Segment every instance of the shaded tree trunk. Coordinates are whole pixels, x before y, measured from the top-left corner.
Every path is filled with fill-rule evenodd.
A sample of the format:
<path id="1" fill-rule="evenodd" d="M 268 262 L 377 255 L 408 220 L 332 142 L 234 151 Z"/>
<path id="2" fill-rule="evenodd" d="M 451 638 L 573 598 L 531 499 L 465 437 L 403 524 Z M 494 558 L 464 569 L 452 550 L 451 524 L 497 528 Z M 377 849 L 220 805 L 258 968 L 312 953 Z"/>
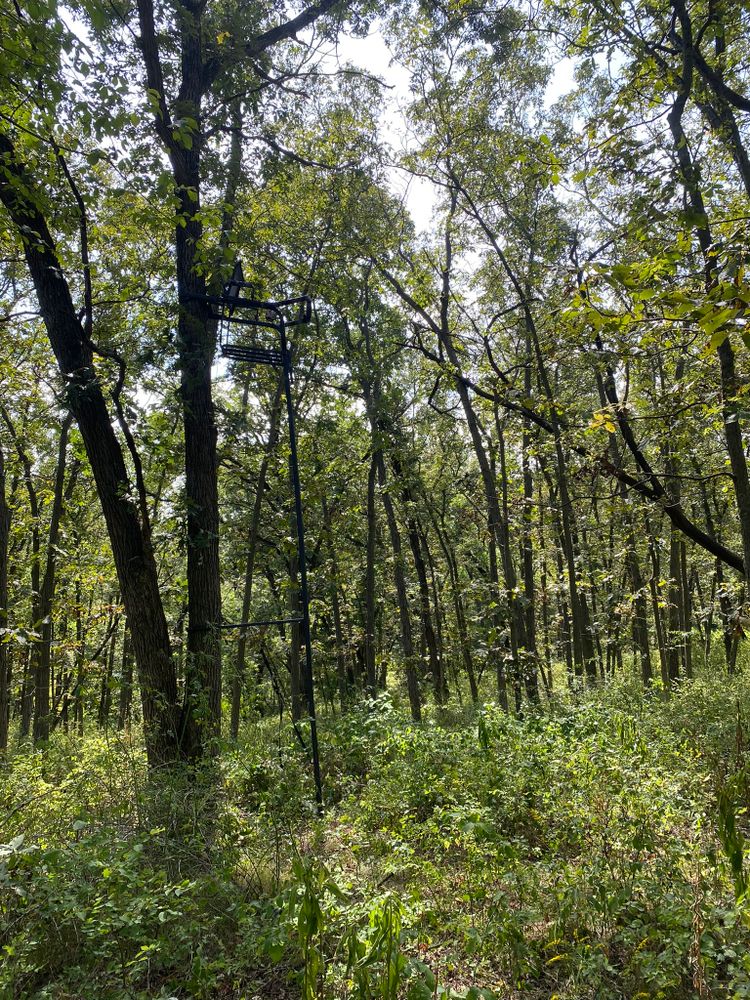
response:
<path id="1" fill-rule="evenodd" d="M 111 711 L 112 695 L 112 688 L 114 680 L 114 667 L 118 635 L 119 613 L 114 613 L 110 627 L 111 634 L 108 642 L 101 688 L 98 713 L 98 726 L 106 731 L 108 728 Z"/>
<path id="2" fill-rule="evenodd" d="M 479 696 L 476 674 L 474 666 L 463 600 L 460 587 L 457 560 L 447 532 L 442 529 L 437 520 L 431 512 L 431 518 L 448 570 L 448 575 L 462 660 L 469 684 L 472 702 L 477 705 Z"/>
<path id="3" fill-rule="evenodd" d="M 11 666 L 9 654 L 9 645 L 5 640 L 4 630 L 8 628 L 8 559 L 11 516 L 6 497 L 6 482 L 4 454 L 0 443 L 0 755 L 4 754 L 7 747 L 10 715 L 10 698 Z"/>
<path id="4" fill-rule="evenodd" d="M 694 163 L 688 138 L 683 128 L 682 120 L 688 98 L 692 89 L 695 64 L 691 39 L 686 37 L 683 52 L 681 89 L 667 117 L 674 144 L 674 150 L 685 192 L 695 219 L 694 230 L 704 258 L 706 291 L 710 292 L 718 280 L 718 266 L 714 239 L 709 226 L 706 207 L 700 183 L 700 174 Z M 740 419 L 741 405 L 737 398 L 740 385 L 736 370 L 734 351 L 728 335 L 717 348 L 721 378 L 725 441 L 733 477 L 739 530 L 742 542 L 744 575 L 750 574 L 750 484 Z M 689 21 L 682 19 L 683 27 L 689 32 Z"/>
<path id="5" fill-rule="evenodd" d="M 646 517 L 646 530 L 649 541 L 649 553 L 652 567 L 652 571 L 649 583 L 652 601 L 652 610 L 660 660 L 660 668 L 663 692 L 668 695 L 670 688 L 670 669 L 667 639 L 665 632 L 661 607 L 662 602 L 659 590 L 659 580 L 661 579 L 658 541 L 650 526 L 649 519 Z"/>
<path id="6" fill-rule="evenodd" d="M 130 726 L 133 685 L 133 666 L 129 630 L 125 628 L 123 636 L 121 659 L 120 684 L 118 710 L 117 730 L 121 731 Z"/>
<path id="7" fill-rule="evenodd" d="M 52 721 L 50 706 L 51 658 L 53 637 L 53 604 L 56 587 L 57 560 L 60 529 L 65 502 L 70 500 L 78 472 L 78 462 L 74 463 L 66 489 L 65 485 L 66 458 L 69 428 L 72 422 L 72 414 L 67 414 L 61 427 L 52 504 L 46 549 L 46 561 L 44 574 L 41 582 L 38 605 L 40 642 L 35 665 L 34 688 L 34 711 L 33 734 L 35 742 L 48 740 Z"/>
<path id="8" fill-rule="evenodd" d="M 433 619 L 426 565 L 422 550 L 421 533 L 418 520 L 413 511 L 414 501 L 411 490 L 405 478 L 403 467 L 396 456 L 392 456 L 392 464 L 395 474 L 401 485 L 401 497 L 406 516 L 407 535 L 417 578 L 421 624 L 424 643 L 427 653 L 428 667 L 432 682 L 434 694 L 437 704 L 443 704 L 447 697 L 447 690 L 440 651 L 438 645 Z"/>
<path id="9" fill-rule="evenodd" d="M 132 498 L 133 491 L 123 454 L 102 394 L 101 381 L 94 365 L 91 341 L 77 314 L 47 222 L 39 210 L 32 180 L 28 177 L 8 137 L 0 133 L 0 153 L 5 167 L 0 173 L 0 197 L 18 233 L 35 233 L 34 239 L 25 242 L 24 251 L 50 341 L 67 388 L 67 402 L 78 424 L 101 502 L 131 633 L 139 672 L 148 759 L 155 764 L 176 759 L 179 747 L 176 679 L 166 619 L 159 590 L 158 575 L 146 519 Z"/>

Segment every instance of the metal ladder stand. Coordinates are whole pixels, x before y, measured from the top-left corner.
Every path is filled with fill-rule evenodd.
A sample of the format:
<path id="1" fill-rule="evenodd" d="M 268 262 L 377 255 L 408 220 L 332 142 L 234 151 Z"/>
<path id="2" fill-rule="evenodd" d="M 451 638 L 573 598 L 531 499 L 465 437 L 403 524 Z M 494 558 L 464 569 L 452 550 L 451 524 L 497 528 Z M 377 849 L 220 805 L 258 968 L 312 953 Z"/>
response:
<path id="1" fill-rule="evenodd" d="M 290 448 L 290 467 L 294 498 L 302 616 L 235 623 L 221 623 L 221 629 L 236 630 L 278 624 L 301 624 L 305 652 L 303 684 L 309 718 L 311 753 L 318 811 L 322 811 L 323 801 L 315 705 L 304 527 L 294 411 L 291 391 L 292 379 L 292 349 L 287 337 L 287 328 L 308 323 L 311 317 L 311 298 L 305 296 L 277 301 L 263 301 L 250 297 L 251 286 L 245 282 L 241 262 L 237 261 L 231 278 L 225 283 L 221 296 L 204 296 L 211 309 L 213 317 L 219 321 L 219 347 L 223 357 L 252 365 L 268 365 L 282 370 L 287 413 Z M 271 348 L 252 343 L 243 343 L 241 335 L 232 336 L 235 326 L 274 331 L 278 337 L 278 348 Z M 293 318 L 286 317 L 294 309 L 298 314 Z"/>

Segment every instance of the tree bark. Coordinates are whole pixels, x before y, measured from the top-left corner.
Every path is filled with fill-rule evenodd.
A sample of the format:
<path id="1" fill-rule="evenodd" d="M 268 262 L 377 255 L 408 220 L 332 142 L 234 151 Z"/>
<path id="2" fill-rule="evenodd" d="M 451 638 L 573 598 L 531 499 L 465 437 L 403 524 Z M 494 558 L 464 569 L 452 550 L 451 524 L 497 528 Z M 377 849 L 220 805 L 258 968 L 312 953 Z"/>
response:
<path id="1" fill-rule="evenodd" d="M 107 528 L 138 665 L 147 751 L 152 765 L 174 760 L 178 754 L 178 724 L 176 680 L 167 624 L 159 590 L 157 569 L 150 541 L 141 523 L 122 449 L 116 435 L 102 393 L 100 379 L 94 364 L 92 347 L 79 320 L 50 231 L 34 197 L 34 185 L 19 160 L 10 139 L 0 133 L 0 197 L 19 235 L 33 233 L 33 239 L 24 238 L 24 251 L 45 326 L 67 390 L 67 402 L 77 422 L 96 485 Z"/>
<path id="2" fill-rule="evenodd" d="M 29 561 L 30 573 L 30 613 L 29 630 L 32 640 L 26 652 L 21 687 L 20 738 L 25 739 L 30 733 L 34 707 L 34 687 L 38 670 L 38 664 L 40 653 L 40 639 L 38 631 L 40 624 L 40 612 L 39 607 L 41 584 L 41 530 L 38 494 L 33 474 L 31 458 L 27 452 L 23 437 L 23 432 L 19 433 L 14 422 L 6 408 L 0 404 L 0 411 L 9 433 L 23 471 L 23 479 L 28 499 L 31 524 L 29 533 L 30 555 Z"/>
<path id="3" fill-rule="evenodd" d="M 710 292 L 717 280 L 717 260 L 714 250 L 714 244 L 700 182 L 700 176 L 693 159 L 688 139 L 682 124 L 683 113 L 692 87 L 694 67 L 694 53 L 690 46 L 691 40 L 686 38 L 687 46 L 683 52 L 681 90 L 667 117 L 673 140 L 674 150 L 686 195 L 696 220 L 694 231 L 703 254 L 706 290 Z M 750 572 L 750 483 L 739 415 L 740 409 L 737 398 L 740 385 L 736 370 L 734 351 L 728 335 L 717 348 L 720 366 L 725 440 L 734 482 L 736 503 L 743 553 L 743 571 L 746 578 Z"/>
<path id="4" fill-rule="evenodd" d="M 401 497 L 406 519 L 407 535 L 417 578 L 421 626 L 427 655 L 429 673 L 432 680 L 434 696 L 437 704 L 443 704 L 447 698 L 447 691 L 440 651 L 434 626 L 426 566 L 422 551 L 420 527 L 416 516 L 413 511 L 414 501 L 411 489 L 406 479 L 403 467 L 397 456 L 391 455 L 391 461 L 395 477 L 400 483 Z"/>
<path id="5" fill-rule="evenodd" d="M 46 549 L 46 564 L 40 588 L 38 604 L 40 644 L 35 660 L 33 737 L 35 743 L 48 740 L 52 721 L 50 701 L 51 659 L 53 636 L 53 603 L 55 594 L 59 535 L 65 502 L 70 499 L 77 478 L 78 464 L 74 463 L 66 489 L 65 480 L 68 436 L 73 414 L 66 414 L 61 427 L 52 504 Z"/>
<path id="6" fill-rule="evenodd" d="M 8 627 L 8 558 L 11 515 L 6 496 L 6 479 L 4 454 L 0 442 L 0 755 L 4 754 L 7 748 L 9 727 L 10 709 L 10 667 L 9 646 L 5 632 Z"/>
<path id="7" fill-rule="evenodd" d="M 430 511 L 431 518 L 448 570 L 448 576 L 456 621 L 456 625 L 463 663 L 469 684 L 472 703 L 477 704 L 479 699 L 479 695 L 476 675 L 468 632 L 465 610 L 460 586 L 457 560 L 447 532 L 443 530 L 434 514 Z"/>
<path id="8" fill-rule="evenodd" d="M 102 678 L 98 714 L 98 724 L 101 729 L 107 730 L 109 725 L 109 719 L 111 711 L 112 695 L 112 686 L 114 675 L 114 666 L 118 635 L 119 613 L 113 612 L 110 627 L 110 634 L 104 659 L 105 666 Z"/>
<path id="9" fill-rule="evenodd" d="M 131 645 L 129 631 L 126 626 L 123 634 L 118 711 L 117 729 L 121 731 L 130 725 L 133 684 L 133 664 L 131 654 Z"/>

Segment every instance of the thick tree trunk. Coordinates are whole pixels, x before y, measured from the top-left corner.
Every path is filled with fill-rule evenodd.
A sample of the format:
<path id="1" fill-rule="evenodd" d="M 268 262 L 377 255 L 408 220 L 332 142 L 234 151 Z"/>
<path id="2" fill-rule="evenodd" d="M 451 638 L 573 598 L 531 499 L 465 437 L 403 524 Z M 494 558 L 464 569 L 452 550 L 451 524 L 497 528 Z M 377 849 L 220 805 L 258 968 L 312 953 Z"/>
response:
<path id="1" fill-rule="evenodd" d="M 92 349 L 79 320 L 50 232 L 33 196 L 34 186 L 17 158 L 13 146 L 5 135 L 0 134 L 0 197 L 19 234 L 34 233 L 34 239 L 25 241 L 24 250 L 45 326 L 67 389 L 67 402 L 77 421 L 102 507 L 131 633 L 139 675 L 148 758 L 154 765 L 175 759 L 178 753 L 177 687 L 167 624 L 159 590 L 157 568 L 150 542 L 139 515 L 123 454 L 102 394 L 101 381 L 94 365 Z"/>
<path id="2" fill-rule="evenodd" d="M 182 228 L 178 227 L 178 275 L 182 274 L 178 334 L 181 351 L 181 392 L 185 446 L 185 491 L 187 510 L 188 635 L 185 668 L 185 698 L 181 728 L 182 747 L 188 757 L 198 757 L 220 733 L 221 707 L 221 650 L 220 639 L 221 603 L 218 542 L 219 528 L 216 444 L 217 436 L 211 386 L 211 369 L 214 352 L 213 340 L 206 317 L 190 298 L 195 282 L 189 279 L 194 268 L 193 249 Z"/>
<path id="3" fill-rule="evenodd" d="M 174 11 L 179 42 L 174 58 L 170 55 L 170 77 L 178 76 L 179 86 L 173 100 L 168 96 L 160 50 L 162 26 L 155 21 L 153 0 L 137 0 L 139 31 L 138 45 L 143 59 L 150 101 L 156 105 L 152 127 L 171 161 L 175 198 L 175 258 L 179 304 L 178 339 L 185 448 L 185 491 L 187 506 L 187 569 L 189 625 L 185 671 L 185 697 L 180 724 L 180 741 L 182 753 L 192 758 L 204 752 L 221 733 L 221 598 L 216 431 L 211 379 L 216 327 L 205 299 L 207 249 L 204 244 L 201 197 L 203 136 L 202 105 L 224 65 L 214 46 L 205 46 L 213 30 L 203 22 L 204 4 L 178 4 Z M 330 9 L 336 0 L 321 0 L 300 14 L 246 39 L 244 45 L 232 46 L 233 59 L 241 53 L 248 62 L 313 23 Z M 241 166 L 239 100 L 236 96 L 228 112 L 234 131 L 228 163 L 227 202 L 233 200 Z M 232 212 L 225 210 L 217 258 L 227 251 Z"/>
<path id="4" fill-rule="evenodd" d="M 734 482 L 736 504 L 743 554 L 744 576 L 750 575 L 750 482 L 740 420 L 741 407 L 737 399 L 740 385 L 736 370 L 734 351 L 728 335 L 717 348 L 720 365 L 725 440 Z M 718 280 L 715 244 L 708 222 L 708 216 L 700 184 L 700 175 L 693 160 L 689 142 L 682 125 L 682 118 L 691 88 L 694 65 L 691 53 L 687 49 L 684 53 L 682 89 L 667 117 L 673 139 L 675 153 L 685 191 L 696 221 L 694 229 L 704 257 L 706 288 L 709 293 Z"/>

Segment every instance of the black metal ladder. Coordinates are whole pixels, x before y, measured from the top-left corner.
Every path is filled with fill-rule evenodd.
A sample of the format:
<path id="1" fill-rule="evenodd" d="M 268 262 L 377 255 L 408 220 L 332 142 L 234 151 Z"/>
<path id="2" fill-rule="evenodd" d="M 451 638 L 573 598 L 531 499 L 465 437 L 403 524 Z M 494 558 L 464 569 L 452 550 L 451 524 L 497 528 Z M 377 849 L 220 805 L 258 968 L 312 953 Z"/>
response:
<path id="1" fill-rule="evenodd" d="M 281 369 L 286 403 L 290 449 L 290 470 L 293 487 L 302 616 L 235 623 L 222 623 L 219 628 L 229 630 L 280 624 L 300 624 L 305 652 L 303 684 L 309 719 L 311 752 L 317 804 L 320 812 L 323 805 L 323 793 L 320 766 L 315 703 L 306 554 L 301 486 L 299 472 L 295 418 L 292 396 L 292 349 L 287 337 L 287 327 L 309 323 L 311 316 L 311 299 L 307 296 L 277 301 L 264 301 L 245 294 L 252 287 L 244 281 L 241 263 L 237 261 L 232 276 L 225 284 L 221 296 L 201 297 L 211 306 L 213 317 L 219 321 L 219 345 L 222 356 L 242 363 L 267 365 Z M 268 347 L 253 343 L 243 343 L 241 338 L 233 338 L 231 330 L 236 327 L 271 330 L 278 336 L 278 347 Z M 287 312 L 297 309 L 297 317 L 287 319 Z"/>

